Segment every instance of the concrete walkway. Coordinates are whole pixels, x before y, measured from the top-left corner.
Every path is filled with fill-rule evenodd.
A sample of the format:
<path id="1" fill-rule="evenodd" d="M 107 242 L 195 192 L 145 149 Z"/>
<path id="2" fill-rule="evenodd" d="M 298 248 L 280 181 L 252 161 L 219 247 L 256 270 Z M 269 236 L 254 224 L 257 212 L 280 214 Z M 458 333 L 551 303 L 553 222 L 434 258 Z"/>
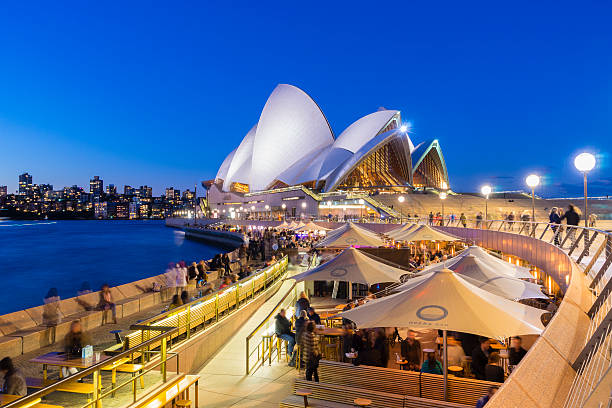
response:
<path id="1" fill-rule="evenodd" d="M 274 308 L 291 287 L 294 281 L 286 280 L 274 296 L 267 301 L 245 324 L 232 338 L 200 371 L 201 379 L 199 387 L 200 394 L 199 398 L 200 406 L 207 408 L 211 407 L 278 407 L 280 401 L 290 395 L 293 381 L 298 375 L 297 371 L 283 363 L 273 362 L 271 366 L 265 365 L 250 375 L 245 376 L 245 358 L 246 338 L 263 320 Z M 290 275 L 299 271 L 292 271 L 295 267 L 290 266 Z"/>

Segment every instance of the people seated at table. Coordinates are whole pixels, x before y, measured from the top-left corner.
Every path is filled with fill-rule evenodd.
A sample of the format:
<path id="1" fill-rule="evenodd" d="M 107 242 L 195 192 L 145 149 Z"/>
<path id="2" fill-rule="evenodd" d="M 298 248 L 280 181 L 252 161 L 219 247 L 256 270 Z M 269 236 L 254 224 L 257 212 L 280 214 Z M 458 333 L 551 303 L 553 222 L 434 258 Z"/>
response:
<path id="1" fill-rule="evenodd" d="M 485 368 L 488 362 L 488 357 L 493 351 L 490 346 L 490 342 L 488 338 L 481 338 L 480 343 L 472 352 L 472 371 L 475 375 L 477 379 L 485 380 Z"/>
<path id="2" fill-rule="evenodd" d="M 520 336 L 516 336 L 511 339 L 511 346 L 509 352 L 509 365 L 514 366 L 518 364 L 526 354 L 527 352 L 522 346 L 522 340 Z"/>
<path id="3" fill-rule="evenodd" d="M 427 352 L 426 358 L 421 367 L 421 373 L 438 374 L 442 374 L 442 365 L 436 358 L 434 352 Z"/>
<path id="4" fill-rule="evenodd" d="M 305 328 L 308 321 L 309 321 L 308 318 L 306 310 L 302 310 L 299 317 L 295 320 L 294 326 L 296 343 L 298 343 L 299 345 L 300 340 L 300 336 L 301 336 Z"/>
<path id="5" fill-rule="evenodd" d="M 221 290 L 231 285 L 232 283 L 231 278 L 228 276 L 227 275 L 224 279 L 222 284 L 220 285 L 219 290 Z"/>
<path id="6" fill-rule="evenodd" d="M 402 340 L 401 345 L 401 355 L 404 360 L 407 361 L 407 369 L 413 371 L 420 371 L 421 347 L 420 341 L 416 337 L 416 332 L 412 330 L 409 330 L 406 339 Z"/>
<path id="7" fill-rule="evenodd" d="M 488 390 L 486 395 L 483 396 L 479 398 L 476 404 L 475 408 L 484 408 L 487 403 L 493 396 L 499 388 L 495 386 L 491 386 Z"/>
<path id="8" fill-rule="evenodd" d="M 25 396 L 27 392 L 26 380 L 22 373 L 15 367 L 11 357 L 4 357 L 0 362 L 0 374 L 2 374 L 3 382 L 1 392 L 3 394 L 15 395 L 20 396 Z"/>
<path id="9" fill-rule="evenodd" d="M 307 381 L 311 381 L 314 375 L 314 381 L 319 383 L 318 368 L 320 357 L 320 352 L 317 350 L 316 345 L 314 332 L 315 328 L 315 323 L 312 321 L 308 321 L 306 325 L 305 329 L 300 338 L 301 356 L 305 363 L 306 371 L 305 375 Z"/>
<path id="10" fill-rule="evenodd" d="M 293 354 L 295 343 L 295 336 L 291 329 L 291 323 L 286 317 L 286 310 L 282 308 L 275 317 L 275 333 L 277 337 L 283 340 L 287 341 L 287 348 L 286 350 L 287 354 L 293 356 Z M 290 366 L 295 364 L 294 361 L 290 362 Z"/>
<path id="11" fill-rule="evenodd" d="M 173 294 L 172 300 L 168 307 L 168 310 L 171 310 L 179 307 L 183 305 L 183 303 L 180 296 L 176 294 L 174 296 Z"/>
<path id="12" fill-rule="evenodd" d="M 308 316 L 309 320 L 314 321 L 316 325 L 321 325 L 321 319 L 319 315 L 319 314 L 316 313 L 314 308 L 311 306 L 310 306 L 307 311 L 308 311 Z"/>
<path id="13" fill-rule="evenodd" d="M 463 358 L 465 358 L 465 354 L 461 346 L 459 341 L 457 341 L 454 337 L 450 336 L 447 340 L 447 358 L 448 366 L 461 366 Z"/>
<path id="14" fill-rule="evenodd" d="M 302 310 L 306 311 L 310 305 L 309 301 L 305 292 L 303 290 L 300 294 L 295 306 L 295 317 L 299 317 Z"/>
<path id="15" fill-rule="evenodd" d="M 485 367 L 485 380 L 495 382 L 504 382 L 504 372 L 503 367 L 499 366 L 500 356 L 498 352 L 492 352 L 489 356 L 488 363 Z"/>
<path id="16" fill-rule="evenodd" d="M 64 350 L 68 355 L 80 358 L 83 347 L 92 344 L 89 338 L 82 330 L 82 326 L 80 321 L 76 320 L 71 323 L 69 332 L 66 335 L 64 341 Z M 78 371 L 76 367 L 61 367 L 63 377 L 65 377 L 74 374 Z"/>
<path id="17" fill-rule="evenodd" d="M 182 304 L 186 304 L 190 302 L 191 299 L 190 299 L 188 291 L 184 290 L 185 291 L 182 291 L 180 296 Z"/>

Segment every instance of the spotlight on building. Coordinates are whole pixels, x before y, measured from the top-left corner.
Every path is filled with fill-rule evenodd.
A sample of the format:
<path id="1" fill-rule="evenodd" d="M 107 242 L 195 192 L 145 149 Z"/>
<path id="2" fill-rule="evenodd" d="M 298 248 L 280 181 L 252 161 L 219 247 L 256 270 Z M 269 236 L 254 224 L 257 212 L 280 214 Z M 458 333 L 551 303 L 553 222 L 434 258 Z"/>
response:
<path id="1" fill-rule="evenodd" d="M 408 130 L 408 126 L 406 125 L 402 125 L 400 126 L 400 130 L 402 133 L 406 133 Z"/>

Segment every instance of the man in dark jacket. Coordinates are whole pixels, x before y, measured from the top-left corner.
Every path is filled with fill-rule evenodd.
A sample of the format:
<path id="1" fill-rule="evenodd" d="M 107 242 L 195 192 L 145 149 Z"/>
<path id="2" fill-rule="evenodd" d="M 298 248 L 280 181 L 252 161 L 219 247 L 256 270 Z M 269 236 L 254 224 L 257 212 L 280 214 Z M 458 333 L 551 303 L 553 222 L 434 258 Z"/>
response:
<path id="1" fill-rule="evenodd" d="M 421 351 L 421 346 L 420 342 L 416 338 L 416 334 L 414 331 L 410 330 L 406 339 L 401 342 L 401 355 L 408 363 L 408 369 L 412 371 L 419 371 L 421 366 L 420 361 L 422 352 Z"/>
<path id="2" fill-rule="evenodd" d="M 576 207 L 572 204 L 570 204 L 567 211 L 565 213 L 560 219 L 561 222 L 564 218 L 568 226 L 567 233 L 570 239 L 572 244 L 575 242 L 576 227 L 580 221 L 580 215 Z"/>
<path id="3" fill-rule="evenodd" d="M 480 345 L 475 348 L 472 352 L 472 371 L 475 375 L 477 379 L 484 380 L 486 377 L 485 372 L 485 368 L 488 362 L 488 357 L 492 351 L 489 339 L 483 337 L 480 341 Z"/>
<path id="4" fill-rule="evenodd" d="M 314 321 L 316 325 L 321 325 L 321 319 L 319 315 L 319 314 L 316 313 L 314 308 L 309 306 L 307 310 L 309 319 L 310 320 Z"/>
<path id="5" fill-rule="evenodd" d="M 286 317 L 286 313 L 285 309 L 281 309 L 275 318 L 275 333 L 278 338 L 282 339 L 287 341 L 287 354 L 292 356 L 295 343 L 295 337 L 291 330 L 291 323 Z"/>

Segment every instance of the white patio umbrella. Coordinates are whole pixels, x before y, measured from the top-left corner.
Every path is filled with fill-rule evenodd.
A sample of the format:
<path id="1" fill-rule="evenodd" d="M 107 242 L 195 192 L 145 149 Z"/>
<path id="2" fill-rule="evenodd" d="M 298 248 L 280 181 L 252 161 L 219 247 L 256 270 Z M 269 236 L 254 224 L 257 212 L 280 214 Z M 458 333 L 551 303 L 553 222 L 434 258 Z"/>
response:
<path id="1" fill-rule="evenodd" d="M 306 224 L 303 222 L 301 221 L 298 223 L 293 227 L 291 228 L 295 231 L 305 226 Z"/>
<path id="2" fill-rule="evenodd" d="M 294 221 L 291 221 L 287 227 L 287 229 L 292 229 L 296 228 L 299 224 Z"/>
<path id="3" fill-rule="evenodd" d="M 365 284 L 369 286 L 376 283 L 399 282 L 401 276 L 411 273 L 405 270 L 393 267 L 372 258 L 353 247 L 349 247 L 332 259 L 325 263 L 317 267 L 292 277 L 298 281 L 310 281 L 314 280 L 329 281 L 345 281 Z"/>
<path id="4" fill-rule="evenodd" d="M 417 273 L 418 277 L 425 277 L 434 272 L 447 268 L 456 273 L 462 278 L 474 285 L 504 298 L 514 300 L 536 298 L 548 298 L 540 291 L 540 286 L 523 280 L 518 279 L 497 270 L 473 255 L 458 256 L 443 263 L 435 264 Z M 418 278 L 413 278 L 396 288 L 399 290 L 405 290 L 418 284 Z"/>
<path id="5" fill-rule="evenodd" d="M 349 222 L 336 229 L 331 231 L 327 234 L 326 238 L 317 243 L 316 247 L 321 247 L 344 248 L 351 246 L 378 247 L 384 245 L 384 240 L 373 232 Z"/>
<path id="6" fill-rule="evenodd" d="M 300 227 L 295 229 L 297 231 L 330 231 L 330 229 L 325 227 L 320 226 L 311 221 L 306 224 Z"/>
<path id="7" fill-rule="evenodd" d="M 420 241 L 458 241 L 462 239 L 455 236 L 447 233 L 436 230 L 427 225 L 420 225 L 415 228 L 409 230 L 398 234 L 393 238 L 397 241 L 405 241 L 409 242 Z"/>
<path id="8" fill-rule="evenodd" d="M 541 316 L 545 311 L 508 300 L 488 292 L 473 285 L 449 269 L 442 269 L 422 278 L 419 284 L 398 293 L 373 301 L 339 315 L 356 323 L 359 328 L 388 327 L 412 327 L 443 330 L 444 352 L 444 394 L 446 400 L 447 380 L 446 334 L 447 330 L 471 333 L 499 339 L 504 339 L 511 336 L 533 334 L 540 334 L 544 328 L 541 322 Z"/>
<path id="9" fill-rule="evenodd" d="M 282 223 L 275 227 L 276 228 L 281 229 L 285 229 L 289 228 L 290 223 L 289 225 L 286 221 L 283 221 Z"/>
<path id="10" fill-rule="evenodd" d="M 391 238 L 394 239 L 398 236 L 402 235 L 406 232 L 411 230 L 418 226 L 414 223 L 410 223 L 402 225 L 401 226 L 390 231 L 383 235 L 386 235 Z"/>
<path id="11" fill-rule="evenodd" d="M 456 256 L 464 256 L 473 255 L 484 262 L 489 264 L 498 270 L 516 278 L 523 279 L 534 279 L 534 276 L 530 273 L 529 268 L 516 265 L 505 261 L 489 253 L 481 247 L 477 246 L 470 246 Z"/>

